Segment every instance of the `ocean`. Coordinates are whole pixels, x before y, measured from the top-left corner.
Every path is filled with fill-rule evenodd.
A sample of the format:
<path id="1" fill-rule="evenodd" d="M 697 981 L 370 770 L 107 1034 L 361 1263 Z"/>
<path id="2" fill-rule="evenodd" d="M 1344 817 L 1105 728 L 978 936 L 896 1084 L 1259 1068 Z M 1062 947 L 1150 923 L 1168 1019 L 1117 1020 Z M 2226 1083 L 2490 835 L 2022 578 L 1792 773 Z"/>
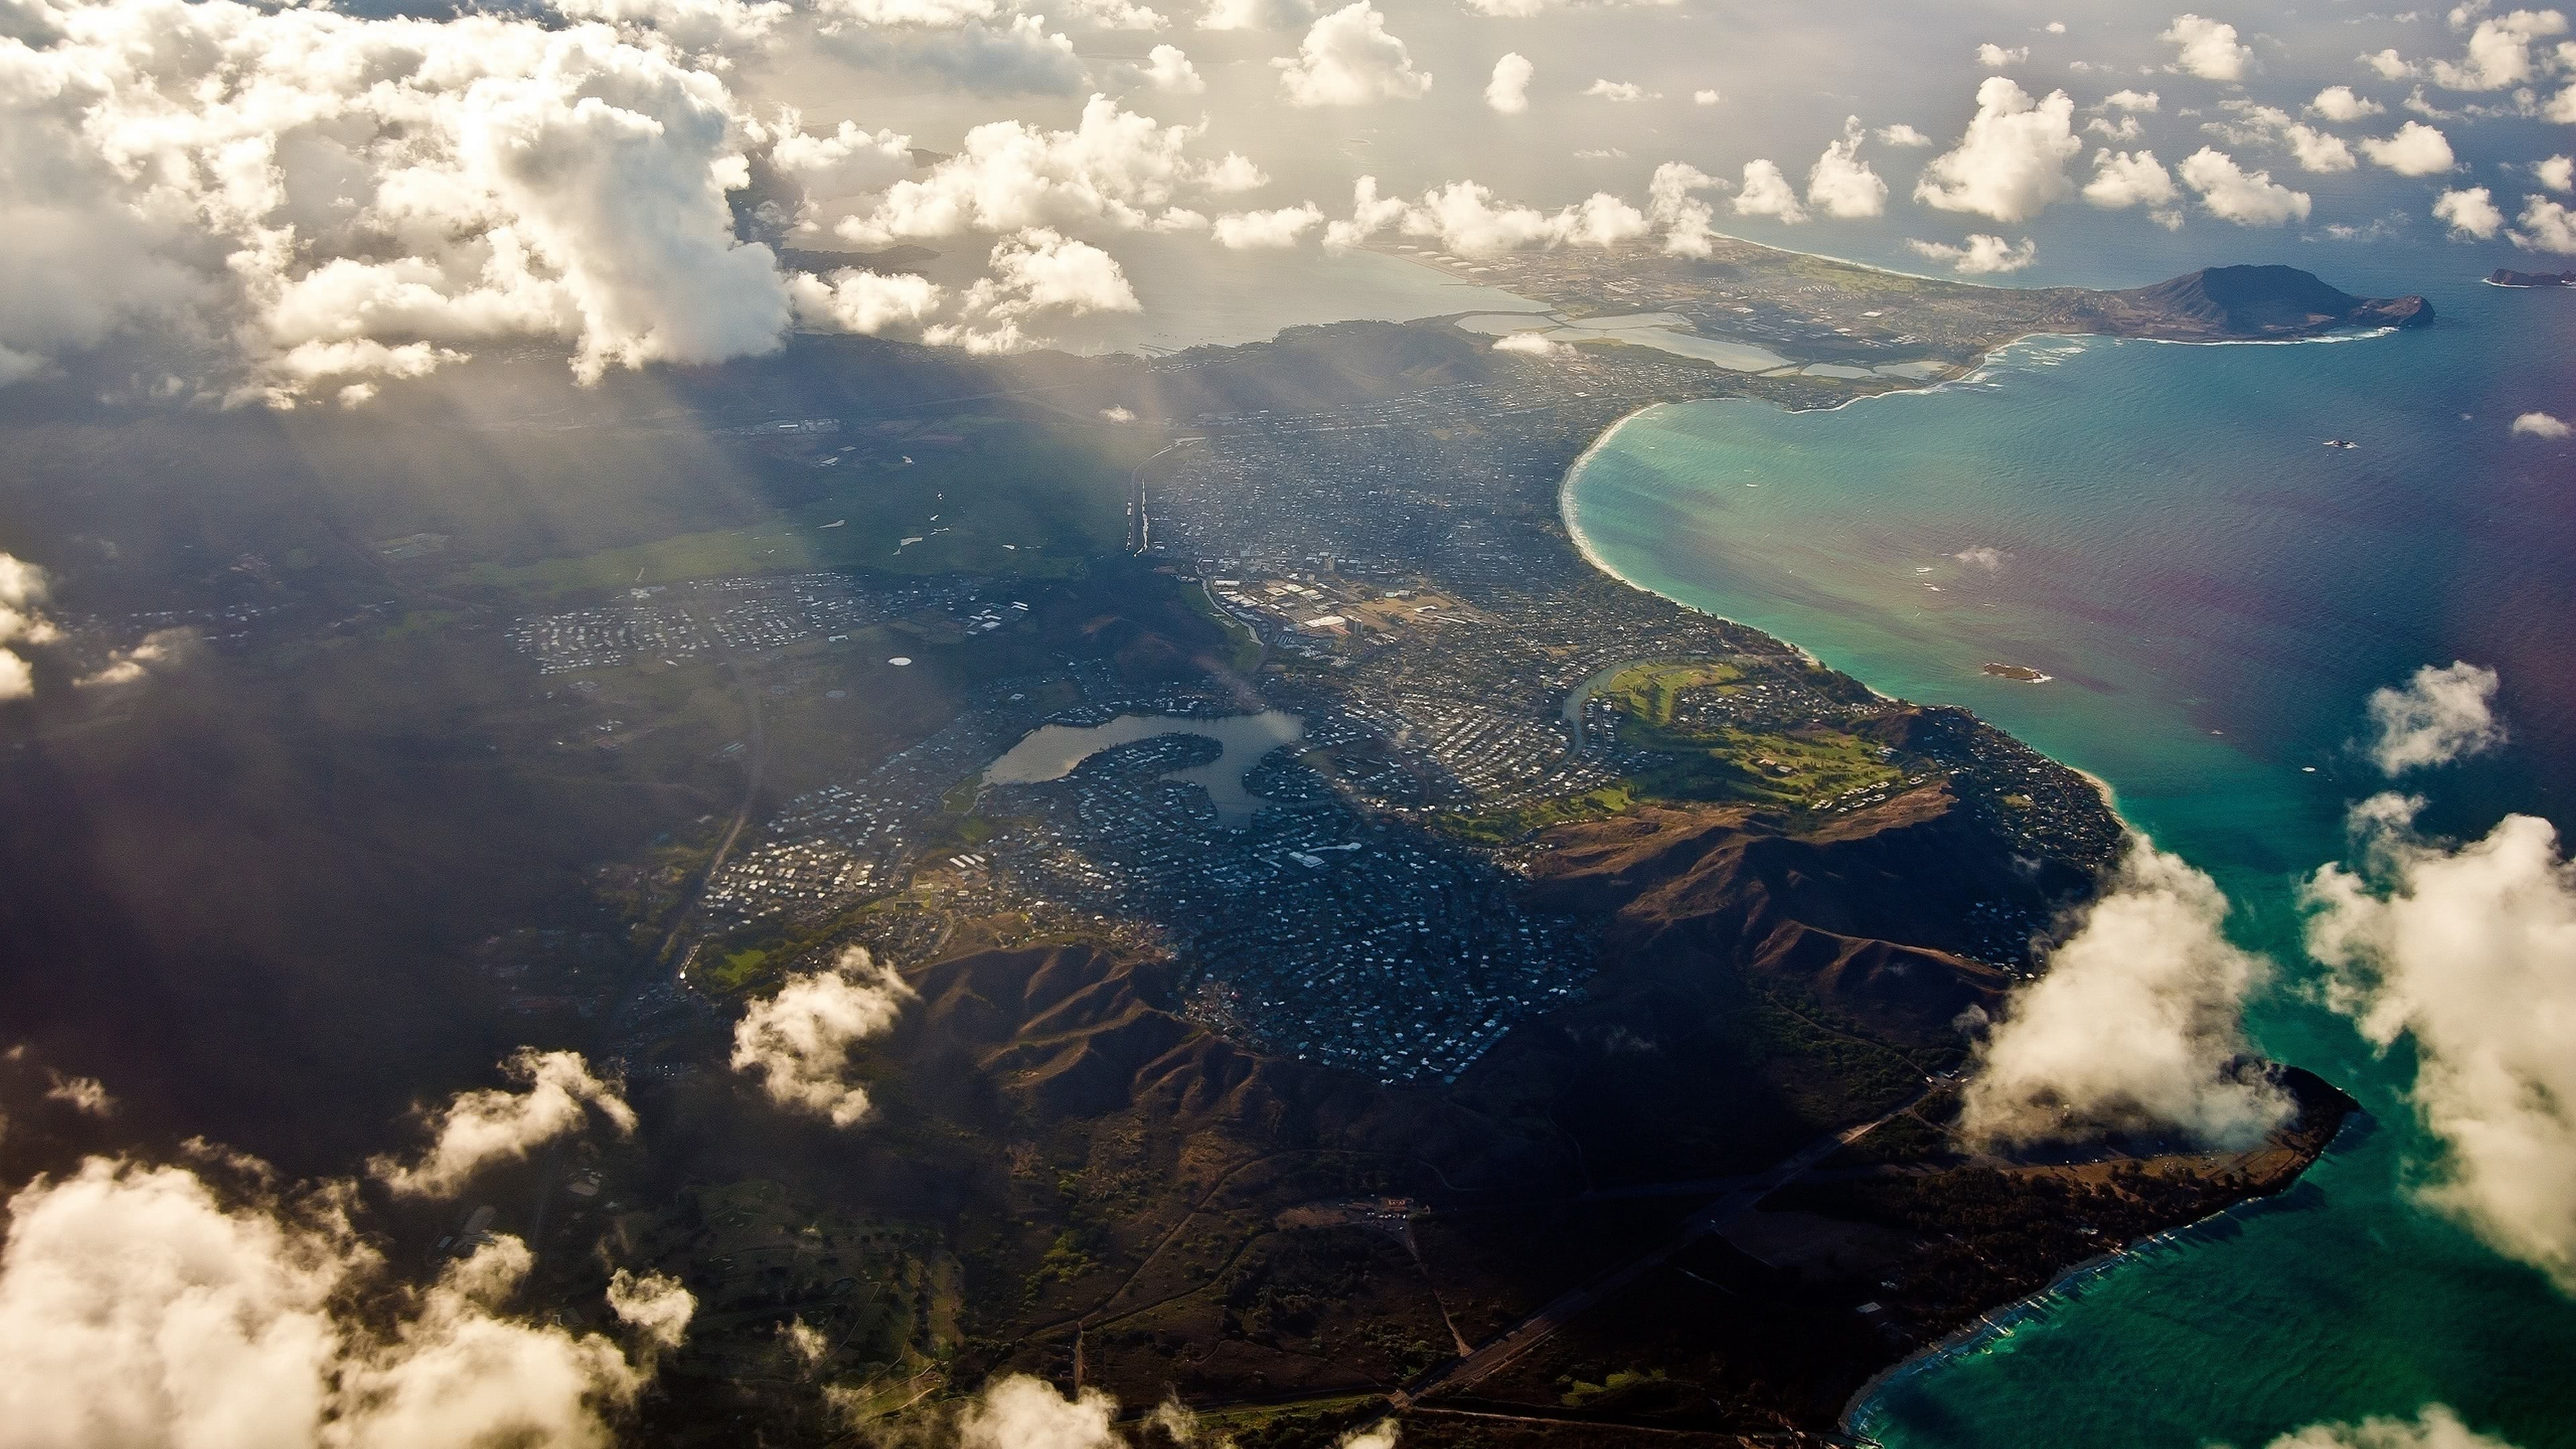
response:
<path id="1" fill-rule="evenodd" d="M 2040 1305 L 2006 1337 L 1897 1379 L 1864 1406 L 1855 1428 L 1888 1446 L 2257 1445 L 2303 1425 L 2444 1404 L 2526 1449 L 2576 1445 L 2576 1303 L 2416 1203 L 2409 1190 L 2434 1154 L 2403 1097 L 2414 1070 L 2403 1045 L 2384 1057 L 2300 991 L 2316 970 L 2299 949 L 2298 879 L 2346 853 L 2345 807 L 2387 785 L 2354 749 L 2369 691 L 2458 658 L 2498 668 L 2513 742 L 2494 756 L 2408 777 L 2434 830 L 2475 836 L 2513 810 L 2576 826 L 2576 444 L 2509 433 L 2518 412 L 2576 413 L 2576 293 L 2502 290 L 2464 279 L 2429 291 L 2441 319 L 2430 329 L 2306 344 L 2190 346 L 2092 339 L 2029 338 L 1965 382 L 1802 414 L 1740 400 L 1661 406 L 1622 423 L 1568 475 L 1565 516 L 1597 563 L 1640 586 L 1780 635 L 1891 695 L 1962 705 L 2110 784 L 2128 820 L 2216 877 L 2237 907 L 2232 932 L 2279 964 L 2279 983 L 2248 1010 L 2258 1045 L 2346 1086 L 2370 1113 L 2292 1193 L 2193 1230 Z M 1991 661 L 2051 675 L 2028 684 L 1980 672 Z"/>

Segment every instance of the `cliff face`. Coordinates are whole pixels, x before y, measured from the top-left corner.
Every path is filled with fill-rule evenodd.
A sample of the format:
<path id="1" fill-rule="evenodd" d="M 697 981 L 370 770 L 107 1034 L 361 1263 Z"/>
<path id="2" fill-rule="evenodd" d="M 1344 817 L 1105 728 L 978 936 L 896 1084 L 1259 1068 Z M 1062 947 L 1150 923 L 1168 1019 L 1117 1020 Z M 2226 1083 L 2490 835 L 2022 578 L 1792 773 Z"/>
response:
<path id="1" fill-rule="evenodd" d="M 2212 267 L 2143 288 L 2082 294 L 2070 309 L 2070 319 L 2107 334 L 2215 340 L 2313 336 L 2341 327 L 2426 326 L 2435 318 L 2432 306 L 2424 297 L 2362 298 L 2340 291 L 2310 273 L 2285 265 Z"/>
<path id="2" fill-rule="evenodd" d="M 2497 269 L 2485 279 L 2491 285 L 2516 288 L 2576 287 L 2576 271 L 2553 273 L 2527 272 L 2510 269 Z"/>

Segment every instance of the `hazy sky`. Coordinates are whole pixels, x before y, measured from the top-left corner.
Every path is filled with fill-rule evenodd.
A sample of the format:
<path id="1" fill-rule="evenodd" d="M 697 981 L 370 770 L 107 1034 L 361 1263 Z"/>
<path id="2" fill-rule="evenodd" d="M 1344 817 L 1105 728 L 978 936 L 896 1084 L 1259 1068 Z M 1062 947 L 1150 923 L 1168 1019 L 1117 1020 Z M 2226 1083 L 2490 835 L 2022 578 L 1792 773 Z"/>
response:
<path id="1" fill-rule="evenodd" d="M 241 403 L 364 402 L 378 390 L 504 339 L 560 338 L 582 373 L 767 350 L 790 328 L 862 331 L 995 351 L 1079 335 L 1189 335 L 1185 293 L 1292 294 L 1313 313 L 1386 311 L 1384 264 L 1334 263 L 1368 241 L 1477 252 L 1638 241 L 1685 251 L 1711 230 L 1883 263 L 2010 282 L 2140 283 L 2215 260 L 2293 260 L 2356 288 L 2576 253 L 2576 44 L 2557 10 L 2179 12 L 2169 6 L 1589 4 L 1552 0 L 1216 0 L 1159 10 L 1131 0 L 1013 8 L 1003 0 L 560 0 L 551 8 L 427 18 L 160 0 L 0 0 L 0 185 L 14 226 L 0 240 L 0 383 L 57 374 L 112 346 L 150 350 L 127 395 Z M 935 249 L 928 270 L 782 267 L 760 238 L 805 250 Z"/>

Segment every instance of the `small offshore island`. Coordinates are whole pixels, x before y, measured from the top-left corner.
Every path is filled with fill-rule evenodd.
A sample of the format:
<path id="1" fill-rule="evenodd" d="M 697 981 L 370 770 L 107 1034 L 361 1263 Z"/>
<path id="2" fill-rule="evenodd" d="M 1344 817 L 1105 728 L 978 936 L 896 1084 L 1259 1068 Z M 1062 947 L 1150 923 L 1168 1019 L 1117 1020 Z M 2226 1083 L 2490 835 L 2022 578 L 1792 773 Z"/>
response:
<path id="1" fill-rule="evenodd" d="M 463 365 L 383 401 L 427 426 L 492 416 L 491 446 L 537 456 L 573 430 L 619 440 L 662 533 L 597 532 L 582 552 L 532 560 L 457 522 L 384 514 L 353 484 L 345 506 L 389 541 L 356 552 L 336 533 L 231 636 L 297 702 L 330 690 L 447 720 L 460 707 L 383 681 L 497 672 L 515 681 L 476 716 L 491 749 L 453 767 L 558 780 L 567 821 L 631 786 L 664 814 L 582 837 L 656 841 L 583 866 L 589 899 L 495 926 L 475 954 L 511 1041 L 577 1046 L 626 1071 L 647 1128 L 523 1170 L 537 1298 L 577 1313 L 616 1267 L 672 1272 L 706 1305 L 647 1402 L 645 1443 L 888 1432 L 1011 1369 L 1110 1392 L 1136 1421 L 1169 1394 L 1246 1449 L 1324 1443 L 1394 1413 L 1409 1445 L 1829 1443 L 1864 1384 L 2092 1258 L 2290 1186 L 2336 1134 L 2352 1102 L 2296 1067 L 2273 1068 L 2301 1111 L 2260 1147 L 2221 1154 L 2149 1137 L 1998 1156 L 1953 1141 L 1967 1011 L 1996 1012 L 2118 860 L 2126 831 L 2093 783 L 1961 710 L 1891 700 L 1775 638 L 1627 586 L 1583 558 L 1558 508 L 1565 472 L 1619 418 L 1662 401 L 1750 395 L 1804 408 L 1937 380 L 2034 331 L 2233 341 L 2429 323 L 2423 299 L 2361 300 L 2287 267 L 2217 268 L 2129 292 L 1974 288 L 1729 242 L 1706 261 L 1635 249 L 1507 255 L 1472 271 L 1572 316 L 1665 317 L 1788 360 L 1756 372 L 1603 333 L 1548 357 L 1508 351 L 1450 321 L 1345 324 L 1163 358 L 969 357 L 870 339 L 801 339 L 779 357 L 575 393 L 546 359 Z M 743 1006 L 854 945 L 897 967 L 917 999 L 859 1061 L 876 1112 L 847 1134 L 763 1115 L 722 1069 Z M 118 733 L 64 718 L 49 767 L 105 782 L 200 719 L 143 702 Z M 700 448 L 761 488 L 760 512 L 721 514 L 696 484 Z M 295 446 L 371 467 L 344 421 L 295 416 Z M 403 599 L 353 629 L 323 593 Z M 823 1330 L 818 1358 L 786 1358 L 790 1322 Z M 34 466 L 96 468 L 85 439 Z M 92 624 L 102 650 L 146 619 Z M 1205 789 L 1220 759 L 1240 799 Z"/>

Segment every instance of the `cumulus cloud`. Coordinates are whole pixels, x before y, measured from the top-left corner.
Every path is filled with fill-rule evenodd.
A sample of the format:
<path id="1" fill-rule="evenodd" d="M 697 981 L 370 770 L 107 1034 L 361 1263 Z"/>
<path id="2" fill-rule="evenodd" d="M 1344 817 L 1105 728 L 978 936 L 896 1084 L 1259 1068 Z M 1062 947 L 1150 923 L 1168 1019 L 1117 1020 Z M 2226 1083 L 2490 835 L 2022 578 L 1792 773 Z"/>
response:
<path id="1" fill-rule="evenodd" d="M 677 1279 L 659 1272 L 647 1272 L 639 1277 L 626 1268 L 617 1269 L 606 1290 L 606 1304 L 618 1320 L 640 1330 L 647 1341 L 666 1351 L 682 1346 L 696 1307 L 696 1297 Z"/>
<path id="2" fill-rule="evenodd" d="M 2361 62 L 2370 68 L 2383 79 L 2393 80 L 2411 77 L 2417 73 L 2417 68 L 2392 47 L 2360 57 Z"/>
<path id="3" fill-rule="evenodd" d="M 1807 215 L 1794 187 L 1777 164 L 1767 159 L 1756 159 L 1743 165 L 1741 185 L 1732 205 L 1737 215 L 1769 216 L 1788 224 L 1805 222 Z"/>
<path id="4" fill-rule="evenodd" d="M 2088 908 L 2073 935 L 2054 952 L 2045 974 L 2014 989 L 2001 1018 L 1978 1045 L 1963 1097 L 1962 1134 L 1976 1143 L 2026 1144 L 2124 1130 L 2177 1130 L 2212 1145 L 2245 1146 L 2288 1119 L 2295 1108 L 2285 1092 L 2248 1060 L 2240 1012 L 2245 999 L 2268 980 L 2267 963 L 2230 943 L 2220 930 L 2229 905 L 2211 878 L 2142 838 L 2134 839 L 2104 894 Z"/>
<path id="5" fill-rule="evenodd" d="M 2177 63 L 2182 70 L 2206 80 L 2240 81 L 2252 54 L 2250 47 L 2240 43 L 2234 25 L 2187 13 L 2175 17 L 2170 27 L 2157 38 L 2178 48 Z"/>
<path id="6" fill-rule="evenodd" d="M 958 1423 L 960 1449 L 1110 1449 L 1119 1442 L 1110 1429 L 1117 1402 L 1097 1389 L 1085 1388 L 1069 1401 L 1048 1382 L 1032 1376 L 1014 1374 L 995 1381 L 962 1410 Z"/>
<path id="7" fill-rule="evenodd" d="M 1430 73 L 1416 69 L 1405 43 L 1385 30 L 1385 16 L 1366 0 L 1355 2 L 1317 19 L 1304 37 L 1297 56 L 1273 59 L 1286 99 L 1299 107 L 1362 105 L 1381 99 L 1408 100 L 1426 95 L 1434 81 Z"/>
<path id="8" fill-rule="evenodd" d="M 1472 181 L 1458 181 L 1426 192 L 1418 203 L 1406 204 L 1396 214 L 1406 235 L 1436 238 L 1443 250 L 1464 256 L 1485 256 L 1522 248 L 1573 245 L 1611 246 L 1645 236 L 1651 228 L 1647 215 L 1609 193 L 1595 193 L 1583 202 L 1549 213 L 1524 205 L 1502 202 L 1489 188 Z"/>
<path id="9" fill-rule="evenodd" d="M 1483 98 L 1490 109 L 1502 114 L 1520 114 L 1528 109 L 1527 90 L 1534 73 L 1534 64 L 1516 51 L 1505 54 L 1496 61 Z"/>
<path id="10" fill-rule="evenodd" d="M 2171 175 L 2150 151 L 2114 152 L 2106 148 L 2095 153 L 2095 176 L 2083 189 L 2083 197 L 2094 206 L 2116 210 L 2138 205 L 2154 207 L 2170 204 L 2178 194 Z"/>
<path id="11" fill-rule="evenodd" d="M 101 1081 L 92 1077 L 67 1075 L 48 1069 L 49 1086 L 43 1094 L 44 1099 L 64 1104 L 81 1113 L 102 1118 L 112 1116 L 116 1108 L 116 1101 Z"/>
<path id="12" fill-rule="evenodd" d="M 2560 439 L 2570 436 L 2572 425 L 2552 414 L 2540 410 L 2517 415 L 2509 431 L 2516 436 L 2532 436 L 2550 439 Z"/>
<path id="13" fill-rule="evenodd" d="M 790 296 L 797 322 L 814 330 L 874 335 L 893 329 L 919 327 L 940 311 L 945 290 L 914 274 L 882 274 L 855 268 L 837 270 L 824 275 L 797 274 L 790 278 Z"/>
<path id="14" fill-rule="evenodd" d="M 1324 244 L 1328 250 L 1338 251 L 1363 243 L 1380 232 L 1401 222 L 1409 208 L 1403 198 L 1381 196 L 1374 175 L 1363 175 L 1353 185 L 1353 214 L 1348 221 L 1333 221 L 1326 229 Z"/>
<path id="15" fill-rule="evenodd" d="M 1989 77 L 1978 87 L 1976 112 L 1958 146 L 1931 161 L 1918 181 L 1914 198 L 1937 209 L 1978 213 L 2003 222 L 2021 222 L 2073 193 L 2063 165 L 2084 148 L 2072 129 L 2073 102 L 2062 90 L 2037 101 L 2008 77 Z"/>
<path id="16" fill-rule="evenodd" d="M 846 950 L 831 969 L 792 976 L 775 996 L 754 1004 L 735 1028 L 730 1063 L 735 1071 L 759 1077 L 767 1099 L 782 1107 L 823 1117 L 839 1128 L 854 1125 L 871 1109 L 865 1090 L 845 1080 L 850 1048 L 859 1041 L 888 1031 L 913 992 L 890 967 L 876 965 L 862 947 Z"/>
<path id="17" fill-rule="evenodd" d="M 1978 275 L 2009 273 L 2027 268 L 2035 261 L 2036 247 L 2034 240 L 2025 237 L 2017 244 L 2007 243 L 2003 237 L 1989 234 L 1971 234 L 1963 246 L 1912 239 L 1906 245 L 1919 255 L 1942 262 L 1961 274 Z"/>
<path id="18" fill-rule="evenodd" d="M 2134 89 L 2122 89 L 2105 98 L 2104 107 L 2130 112 L 2154 113 L 2160 109 L 2160 95 L 2153 91 L 2140 92 Z"/>
<path id="19" fill-rule="evenodd" d="M 2205 146 L 2184 161 L 2178 169 L 2183 182 L 2200 195 L 2203 207 L 2211 214 L 2241 226 L 2278 226 L 2292 220 L 2305 220 L 2311 208 L 2310 196 L 2273 182 L 2267 170 L 2246 171 L 2227 154 Z"/>
<path id="20" fill-rule="evenodd" d="M 2442 132 L 2419 121 L 2408 121 L 2392 136 L 2385 138 L 2364 138 L 2360 144 L 2362 152 L 2375 164 L 2411 177 L 2433 175 L 2452 170 L 2456 163 L 2452 149 Z"/>
<path id="21" fill-rule="evenodd" d="M 2453 236 L 2483 240 L 2493 239 L 2504 226 L 2505 217 L 2493 201 L 2488 187 L 2446 190 L 2437 197 L 2432 207 L 2432 215 L 2445 223 Z"/>
<path id="22" fill-rule="evenodd" d="M 1631 103 L 1653 98 L 1645 88 L 1637 83 L 1596 78 L 1594 82 L 1581 93 L 1586 97 L 1606 99 L 1615 103 Z"/>
<path id="23" fill-rule="evenodd" d="M 1218 244 L 1230 249 L 1282 248 L 1293 246 L 1305 232 L 1323 224 L 1324 218 L 1321 210 L 1310 203 L 1297 206 L 1222 215 L 1213 222 L 1213 237 Z"/>
<path id="24" fill-rule="evenodd" d="M 16 644 L 41 645 L 55 641 L 59 631 L 39 610 L 49 591 L 45 570 L 0 551 L 0 702 L 33 694 L 32 669 L 23 655 L 5 646 Z"/>
<path id="25" fill-rule="evenodd" d="M 736 239 L 727 195 L 747 184 L 747 123 L 721 75 L 648 31 L 589 21 L 554 25 L 484 13 L 444 20 L 370 19 L 324 9 L 160 0 L 67 0 L 43 34 L 15 48 L 14 83 L 0 89 L 0 202 L 15 220 L 0 244 L 0 379 L 37 375 L 123 331 L 220 342 L 231 358 L 210 391 L 233 401 L 291 402 L 311 390 L 439 366 L 488 338 L 549 337 L 571 341 L 580 376 L 655 362 L 707 362 L 775 348 L 788 316 L 784 284 L 769 249 Z"/>
<path id="26" fill-rule="evenodd" d="M 582 1127 L 595 1108 L 621 1134 L 632 1134 L 637 1119 L 615 1085 L 595 1077 L 579 1052 L 522 1048 L 503 1065 L 503 1074 L 526 1089 L 518 1092 L 488 1087 L 459 1093 L 444 1107 L 419 1114 L 433 1141 L 417 1161 L 407 1163 L 388 1155 L 369 1159 L 369 1172 L 398 1194 L 418 1196 L 451 1195 L 482 1167 L 498 1161 L 523 1159 L 536 1147 Z"/>
<path id="27" fill-rule="evenodd" d="M 1143 71 L 1144 78 L 1156 89 L 1175 94 L 1199 94 L 1205 91 L 1205 82 L 1182 49 L 1167 43 L 1154 46 L 1149 54 L 1148 64 Z"/>
<path id="28" fill-rule="evenodd" d="M 2364 751 L 2382 772 L 2393 777 L 2409 770 L 2447 764 L 2500 747 L 2509 735 L 2495 708 L 2501 678 L 2495 670 L 2459 660 L 2448 666 L 2423 666 L 2402 686 L 2381 687 L 2365 702 L 2370 732 Z"/>
<path id="29" fill-rule="evenodd" d="M 604 1449 L 610 1438 L 603 1412 L 632 1402 L 646 1378 L 607 1338 L 505 1318 L 496 1308 L 526 1275 L 533 1258 L 516 1238 L 497 1238 L 417 1292 L 389 1285 L 381 1258 L 351 1226 L 343 1189 L 296 1203 L 254 1193 L 227 1193 L 185 1168 L 92 1158 L 67 1178 L 39 1178 L 10 1199 L 6 1248 L 0 1248 L 0 1350 L 12 1367 L 0 1380 L 0 1419 L 15 1442 L 136 1446 L 259 1445 L 266 1449 L 412 1449 L 497 1443 Z"/>
<path id="30" fill-rule="evenodd" d="M 1205 162 L 1189 154 L 1200 128 L 1162 123 L 1094 94 L 1072 130 L 1049 130 L 1011 119 L 969 129 L 958 152 L 921 175 L 900 180 L 885 189 L 864 213 L 846 218 L 833 227 L 836 234 L 856 245 L 881 247 L 900 241 L 935 239 L 972 231 L 1007 233 L 1034 227 L 1100 224 L 1130 229 L 1148 226 L 1179 197 L 1226 175 L 1228 162 Z"/>
<path id="31" fill-rule="evenodd" d="M 1848 219 L 1883 215 L 1889 188 L 1857 154 L 1864 134 L 1858 116 L 1847 117 L 1844 137 L 1830 144 L 1809 171 L 1807 198 L 1808 205 L 1826 216 Z"/>
<path id="32" fill-rule="evenodd" d="M 2529 196 L 2519 217 L 2517 227 L 2508 233 L 2509 238 L 2518 248 L 2562 254 L 2576 253 L 2576 213 L 2566 205 L 2537 196 Z"/>
<path id="33" fill-rule="evenodd" d="M 1665 230 L 1664 251 L 1676 255 L 1706 257 L 1714 250 L 1713 207 L 1695 194 L 1703 190 L 1722 189 L 1727 183 L 1688 164 L 1675 162 L 1659 165 L 1649 182 L 1649 222 Z"/>
<path id="34" fill-rule="evenodd" d="M 2372 1416 L 2356 1423 L 2319 1423 L 2275 1438 L 2265 1449 L 2515 1449 L 2507 1441 L 2471 1430 L 2445 1405 L 2426 1405 L 2414 1420 Z"/>
<path id="35" fill-rule="evenodd" d="M 1303 26 L 1315 16 L 1316 7 L 1311 0 L 1211 0 L 1197 23 L 1201 30 L 1274 30 Z"/>
<path id="36" fill-rule="evenodd" d="M 1722 94 L 1718 88 L 1701 88 L 1694 91 L 1692 96 L 1693 104 L 1699 106 L 1715 106 L 1722 102 Z"/>
<path id="37" fill-rule="evenodd" d="M 1063 0 L 1062 13 L 1067 20 L 1101 29 L 1154 31 L 1166 28 L 1169 22 L 1158 12 L 1133 0 Z"/>
<path id="38" fill-rule="evenodd" d="M 2308 106 L 2310 110 L 2330 121 L 2348 122 L 2380 114 L 2385 110 L 2379 103 L 2360 96 L 2349 85 L 2333 85 L 2320 90 Z"/>
<path id="39" fill-rule="evenodd" d="M 1975 51 L 1979 65 L 1989 68 L 1998 69 L 2028 61 L 2030 53 L 2029 46 L 2007 48 L 1995 43 L 1981 43 Z"/>
<path id="40" fill-rule="evenodd" d="M 2532 169 L 2537 180 L 2547 189 L 2563 192 L 2576 190 L 2576 157 L 2557 155 L 2534 164 Z"/>
<path id="41" fill-rule="evenodd" d="M 154 631 L 134 645 L 114 651 L 108 661 L 93 671 L 73 680 L 76 688 L 114 687 L 139 682 L 156 670 L 177 663 L 189 652 L 197 637 L 193 631 L 182 627 Z"/>
<path id="42" fill-rule="evenodd" d="M 2557 10 L 2517 10 L 2483 19 L 2473 28 L 2460 61 L 2434 60 L 2428 70 L 2435 83 L 2449 90 L 2490 91 L 2521 85 L 2535 79 L 2539 72 L 2533 56 L 2533 42 L 2567 32 L 2565 16 Z"/>
<path id="43" fill-rule="evenodd" d="M 2328 998 L 2382 1049 L 2410 1037 L 2418 1069 L 2409 1095 L 2420 1120 L 2444 1148 L 2419 1194 L 2500 1252 L 2543 1270 L 2561 1290 L 2576 1295 L 2576 868 L 2563 858 L 2553 826 L 2535 816 L 2509 815 L 2481 840 L 2456 846 L 2417 837 L 2411 821 L 2422 801 L 2382 795 L 2355 808 L 2354 823 L 2365 861 L 2359 868 L 2324 866 L 2307 882 L 2308 949 L 2331 970 Z"/>
<path id="44" fill-rule="evenodd" d="M 1508 334 L 1496 340 L 1491 350 L 1514 355 L 1548 359 L 1572 356 L 1575 351 L 1570 344 L 1553 341 L 1536 330 Z"/>
<path id="45" fill-rule="evenodd" d="M 1909 124 L 1898 123 L 1875 130 L 1874 135 L 1884 145 L 1903 148 L 1926 148 L 1935 144 L 1934 139 Z"/>
<path id="46" fill-rule="evenodd" d="M 868 131 L 845 119 L 831 134 L 805 132 L 799 111 L 783 107 L 777 118 L 767 156 L 772 168 L 797 185 L 805 198 L 802 216 L 810 219 L 816 202 L 872 193 L 912 173 L 911 137 L 889 130 Z"/>

